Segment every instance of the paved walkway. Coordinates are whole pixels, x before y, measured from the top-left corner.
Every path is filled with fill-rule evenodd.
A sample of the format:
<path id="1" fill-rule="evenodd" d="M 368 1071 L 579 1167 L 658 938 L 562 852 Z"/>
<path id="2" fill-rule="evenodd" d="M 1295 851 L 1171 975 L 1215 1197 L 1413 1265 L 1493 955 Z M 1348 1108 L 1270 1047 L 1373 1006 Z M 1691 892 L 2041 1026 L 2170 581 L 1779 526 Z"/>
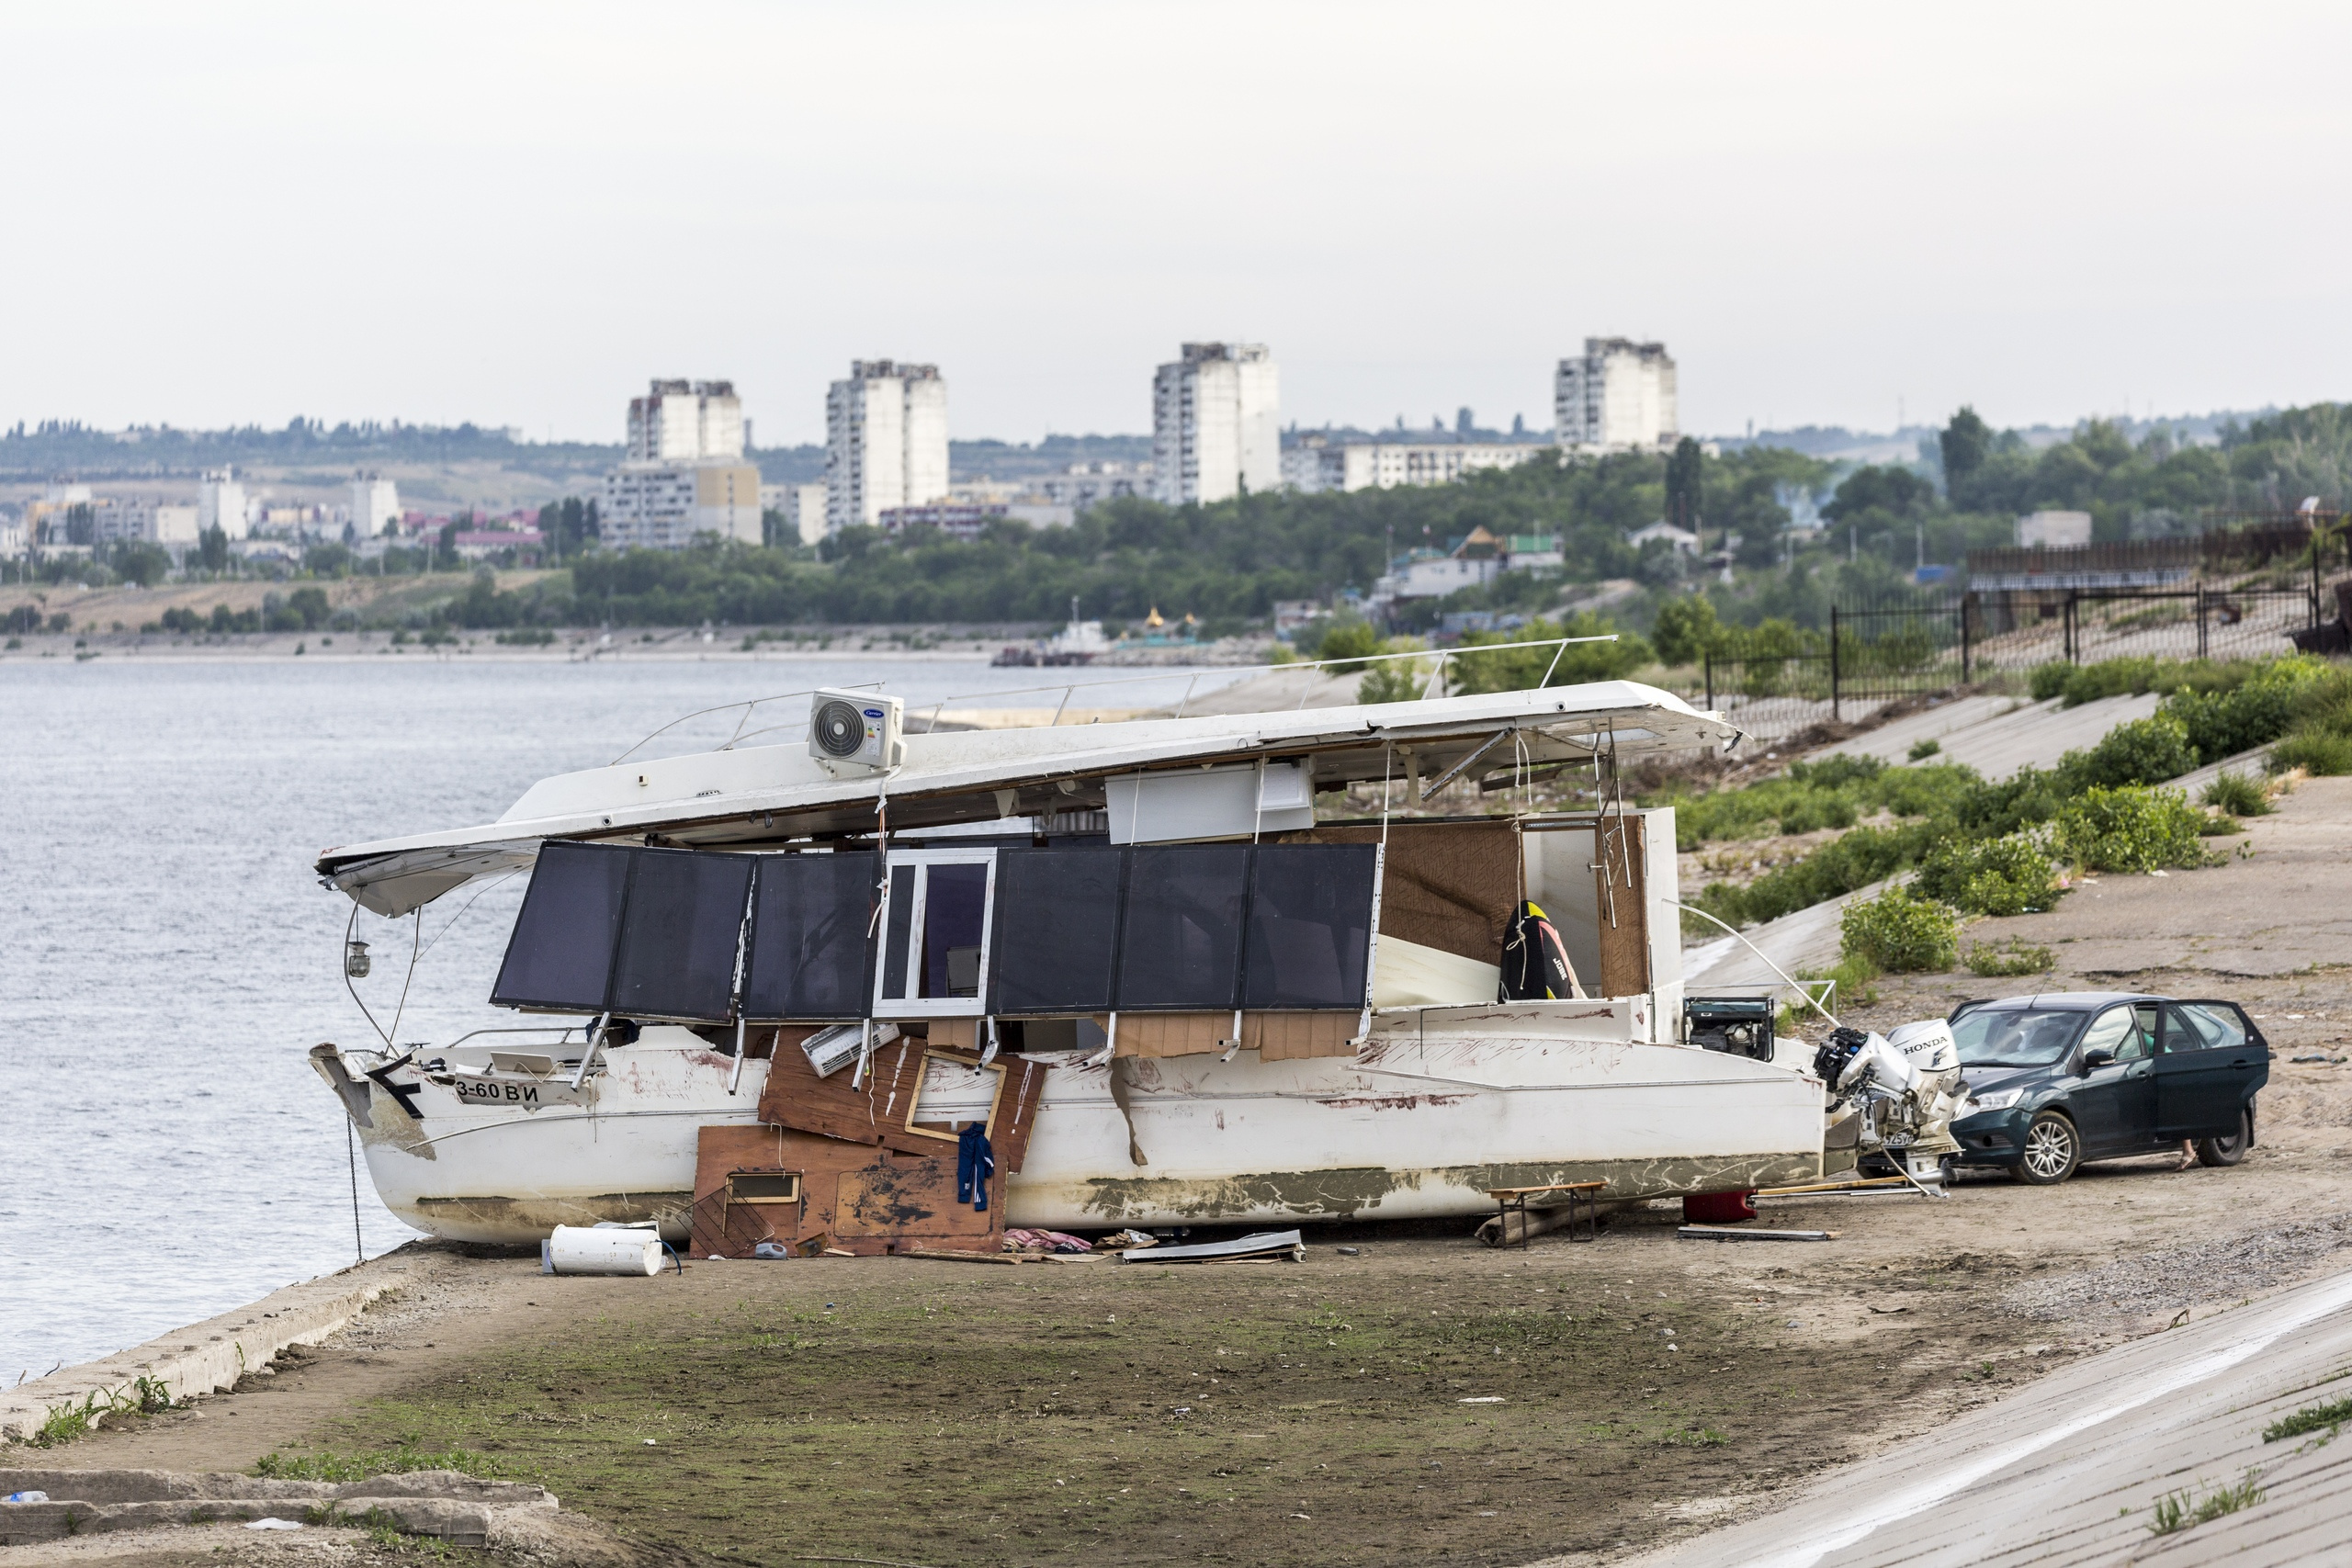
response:
<path id="1" fill-rule="evenodd" d="M 2352 1438 L 2330 1439 L 2329 1429 L 2265 1443 L 2264 1427 L 2299 1410 L 2346 1398 L 2352 1364 L 2352 1273 L 2344 1271 L 2089 1359 L 2024 1391 L 1824 1477 L 1793 1503 L 1767 1515 L 1631 1561 L 1638 1568 L 1973 1568 L 2030 1564 L 2352 1564 Z M 2252 1476 L 2263 1495 L 2248 1507 L 2160 1537 L 2150 1530 L 2158 1500 L 2185 1493 L 2195 1502 Z"/>
<path id="2" fill-rule="evenodd" d="M 2070 709 L 2061 707 L 2059 698 L 2038 703 L 2010 697 L 1981 696 L 1959 698 L 1896 719 L 1815 755 L 1870 755 L 1891 763 L 1905 762 L 1914 745 L 1929 739 L 1938 741 L 1940 750 L 1931 761 L 1962 762 L 1992 780 L 2005 779 L 2025 764 L 2049 768 L 2068 750 L 2089 748 L 2116 725 L 2154 715 L 2161 700 L 2157 694 L 2103 698 Z"/>

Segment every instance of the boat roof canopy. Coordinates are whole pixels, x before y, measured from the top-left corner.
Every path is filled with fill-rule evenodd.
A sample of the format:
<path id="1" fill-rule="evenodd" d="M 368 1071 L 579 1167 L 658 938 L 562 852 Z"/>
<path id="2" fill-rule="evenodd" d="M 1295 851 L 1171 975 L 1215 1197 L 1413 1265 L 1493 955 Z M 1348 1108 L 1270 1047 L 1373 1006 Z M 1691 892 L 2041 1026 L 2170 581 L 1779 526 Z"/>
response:
<path id="1" fill-rule="evenodd" d="M 328 849 L 315 863 L 320 877 L 378 915 L 401 916 L 478 876 L 527 867 L 548 839 L 746 850 L 804 840 L 870 836 L 886 820 L 890 832 L 1104 808 L 1107 779 L 1177 769 L 1278 761 L 1301 763 L 1317 791 L 1401 775 L 1406 770 L 1435 781 L 1457 766 L 1471 779 L 1615 754 L 1731 749 L 1744 733 L 1718 714 L 1698 711 L 1669 693 L 1634 682 L 1611 682 L 1412 702 L 1092 724 L 905 735 L 903 764 L 887 773 L 839 777 L 817 762 L 804 740 L 624 762 L 542 779 L 492 824 Z"/>

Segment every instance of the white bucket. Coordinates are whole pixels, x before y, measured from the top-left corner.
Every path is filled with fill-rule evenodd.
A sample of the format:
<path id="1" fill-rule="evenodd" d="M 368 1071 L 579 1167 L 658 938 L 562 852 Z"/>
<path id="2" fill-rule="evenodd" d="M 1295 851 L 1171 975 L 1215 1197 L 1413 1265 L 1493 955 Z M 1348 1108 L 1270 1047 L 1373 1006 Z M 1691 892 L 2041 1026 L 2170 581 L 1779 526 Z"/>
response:
<path id="1" fill-rule="evenodd" d="M 557 1226 L 542 1247 L 545 1271 L 560 1275 L 659 1275 L 663 1265 L 662 1244 L 657 1231 L 650 1228 Z"/>

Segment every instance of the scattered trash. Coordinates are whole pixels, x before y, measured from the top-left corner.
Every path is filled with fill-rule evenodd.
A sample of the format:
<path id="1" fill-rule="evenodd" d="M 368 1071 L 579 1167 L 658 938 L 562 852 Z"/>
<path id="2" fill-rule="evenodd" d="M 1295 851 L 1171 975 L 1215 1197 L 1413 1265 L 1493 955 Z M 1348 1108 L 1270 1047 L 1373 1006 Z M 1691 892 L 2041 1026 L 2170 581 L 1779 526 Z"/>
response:
<path id="1" fill-rule="evenodd" d="M 642 1446 L 658 1446 L 658 1440 L 650 1438 L 643 1440 Z"/>
<path id="2" fill-rule="evenodd" d="M 1458 1399 L 1457 1403 L 1468 1404 L 1498 1404 L 1507 1402 L 1505 1396 L 1476 1396 Z"/>
<path id="3" fill-rule="evenodd" d="M 1705 1225 L 1686 1225 L 1678 1228 L 1677 1235 L 1683 1238 L 1720 1241 L 1757 1241 L 1826 1242 L 1836 1238 L 1842 1233 L 1830 1230 L 1753 1230 Z"/>
<path id="4" fill-rule="evenodd" d="M 755 1243 L 752 1251 L 753 1258 L 759 1259 L 789 1260 L 793 1255 L 789 1244 L 765 1241 Z"/>
<path id="5" fill-rule="evenodd" d="M 1043 1255 L 1025 1256 L 1013 1250 L 990 1253 L 969 1250 L 928 1247 L 919 1245 L 910 1245 L 896 1255 L 902 1258 L 1005 1266 L 1017 1266 L 1027 1261 L 1043 1261 Z"/>
<path id="6" fill-rule="evenodd" d="M 2289 1061 L 2294 1064 L 2329 1064 L 2332 1059 L 2324 1053 L 2291 1056 Z M 2342 1060 L 2342 1058 L 2333 1058 L 2333 1060 Z"/>
<path id="7" fill-rule="evenodd" d="M 1282 1232 L 1252 1234 L 1232 1241 L 1179 1246 L 1160 1246 L 1148 1250 L 1135 1248 L 1122 1254 L 1123 1261 L 1135 1261 L 1146 1256 L 1154 1261 L 1215 1263 L 1273 1261 L 1284 1258 L 1295 1262 L 1304 1260 L 1305 1248 L 1301 1233 L 1295 1229 Z"/>
<path id="8" fill-rule="evenodd" d="M 50 1502 L 50 1495 L 45 1491 L 30 1490 L 13 1493 L 0 1498 L 0 1504 L 38 1504 Z"/>
<path id="9" fill-rule="evenodd" d="M 1352 1257 L 1360 1256 L 1362 1248 L 1343 1246 L 1336 1248 L 1337 1253 L 1340 1256 Z"/>
<path id="10" fill-rule="evenodd" d="M 258 1530 L 298 1530 L 304 1528 L 300 1522 L 272 1517 L 266 1517 L 248 1522 L 244 1528 Z"/>
<path id="11" fill-rule="evenodd" d="M 1007 1251 L 1031 1251 L 1051 1253 L 1091 1253 L 1094 1245 L 1076 1235 L 1042 1229 L 1010 1228 L 1004 1233 L 1003 1248 Z"/>
<path id="12" fill-rule="evenodd" d="M 1909 1310 L 1908 1306 L 1899 1306 L 1889 1308 L 1882 1308 L 1874 1306 L 1868 1306 L 1867 1310 L 1873 1314 L 1891 1314 L 1904 1313 Z"/>
<path id="13" fill-rule="evenodd" d="M 1800 1320 L 1792 1319 L 1786 1321 L 1785 1327 L 1792 1329 L 1801 1328 L 1803 1325 Z"/>
<path id="14" fill-rule="evenodd" d="M 1102 1238 L 1097 1245 L 1101 1249 L 1107 1251 L 1136 1250 L 1158 1246 L 1159 1238 L 1146 1233 L 1129 1229 L 1119 1231 Z"/>

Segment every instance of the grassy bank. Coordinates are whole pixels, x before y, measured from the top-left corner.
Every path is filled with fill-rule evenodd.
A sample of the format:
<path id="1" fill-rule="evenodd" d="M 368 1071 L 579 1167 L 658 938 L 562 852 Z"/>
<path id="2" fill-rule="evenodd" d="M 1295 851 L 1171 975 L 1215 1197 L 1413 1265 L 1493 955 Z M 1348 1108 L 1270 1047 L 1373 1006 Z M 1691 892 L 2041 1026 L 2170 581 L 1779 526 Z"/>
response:
<path id="1" fill-rule="evenodd" d="M 1453 1242 L 1374 1243 L 1356 1259 L 1318 1248 L 1308 1265 L 1206 1269 L 1090 1264 L 1000 1269 L 900 1262 L 695 1266 L 741 1293 L 722 1310 L 635 1306 L 529 1344 L 484 1348 L 453 1376 L 359 1409 L 319 1436 L 319 1448 L 269 1461 L 282 1474 L 337 1453 L 461 1452 L 503 1473 L 536 1481 L 648 1545 L 767 1563 L 830 1551 L 915 1563 L 1081 1562 L 1501 1562 L 1650 1533 L 1654 1501 L 1742 1488 L 1789 1467 L 1789 1456 L 1837 1450 L 1838 1408 L 1769 1345 L 1779 1328 L 1739 1296 L 1663 1277 L 1612 1238 L 1597 1247 L 1538 1248 L 1532 1264 Z M 548 1279 L 532 1294 L 568 1317 L 551 1293 L 594 1283 Z"/>

